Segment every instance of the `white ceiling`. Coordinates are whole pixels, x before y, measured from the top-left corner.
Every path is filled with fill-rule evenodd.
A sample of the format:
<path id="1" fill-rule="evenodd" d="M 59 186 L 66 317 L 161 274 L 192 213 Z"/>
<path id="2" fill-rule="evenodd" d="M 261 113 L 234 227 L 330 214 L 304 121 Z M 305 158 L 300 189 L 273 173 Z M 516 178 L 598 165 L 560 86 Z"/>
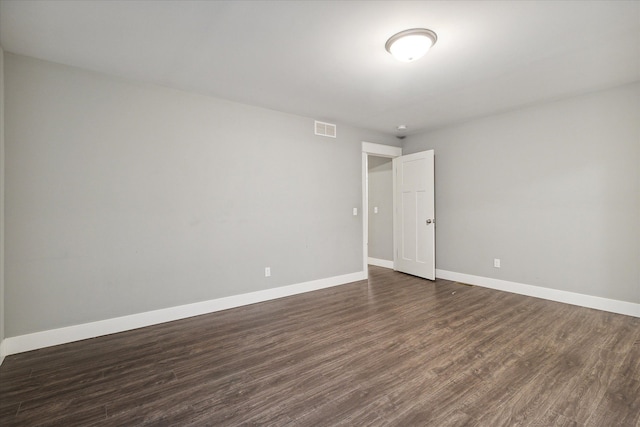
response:
<path id="1" fill-rule="evenodd" d="M 0 1 L 0 42 L 7 51 L 162 85 L 325 120 L 341 122 L 397 135 L 396 125 L 407 124 L 409 134 L 529 104 L 640 81 L 640 1 L 202 1 Z M 400 63 L 384 50 L 385 41 L 397 31 L 422 26 L 438 33 L 438 42 L 424 59 L 411 63 Z"/>

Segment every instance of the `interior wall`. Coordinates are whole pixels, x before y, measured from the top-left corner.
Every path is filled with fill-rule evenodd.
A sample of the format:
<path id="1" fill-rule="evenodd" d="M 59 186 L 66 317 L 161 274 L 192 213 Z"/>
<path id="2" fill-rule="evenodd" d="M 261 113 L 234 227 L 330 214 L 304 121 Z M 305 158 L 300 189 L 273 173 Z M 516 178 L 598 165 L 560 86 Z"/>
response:
<path id="1" fill-rule="evenodd" d="M 436 166 L 437 269 L 498 279 L 636 303 L 640 302 L 640 125 L 640 83 L 621 87 L 497 115 L 406 138 L 404 148 L 406 154 L 435 148 Z M 501 269 L 493 268 L 493 258 L 501 258 Z"/>
<path id="2" fill-rule="evenodd" d="M 0 362 L 4 355 L 1 349 L 1 344 L 5 337 L 5 304 L 4 291 L 5 287 L 4 280 L 4 260 L 5 256 L 4 243 L 4 176 L 5 165 L 4 160 L 4 148 L 5 144 L 4 139 L 4 51 L 0 45 Z"/>
<path id="3" fill-rule="evenodd" d="M 5 57 L 6 99 L 6 331 L 7 337 L 240 294 L 362 271 L 362 216 L 352 216 L 354 206 L 361 212 L 361 140 L 397 145 L 393 137 L 338 124 L 337 139 L 314 136 L 312 119 L 169 89 L 127 81 L 88 71 L 7 53 Z M 272 277 L 263 277 L 266 266 L 271 267 Z"/>
<path id="4" fill-rule="evenodd" d="M 368 238 L 368 257 L 389 261 L 393 261 L 393 188 L 392 159 L 374 156 L 368 156 L 368 229 L 369 233 Z M 379 208 L 376 214 L 374 208 Z"/>

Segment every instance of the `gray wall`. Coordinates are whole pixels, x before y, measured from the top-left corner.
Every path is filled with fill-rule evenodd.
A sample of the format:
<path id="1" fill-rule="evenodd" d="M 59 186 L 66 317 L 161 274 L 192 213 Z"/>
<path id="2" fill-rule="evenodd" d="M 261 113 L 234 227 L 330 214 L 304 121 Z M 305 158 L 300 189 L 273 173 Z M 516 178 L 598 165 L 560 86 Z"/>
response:
<path id="1" fill-rule="evenodd" d="M 369 203 L 368 212 L 368 224 L 369 236 L 368 243 L 368 256 L 374 258 L 391 261 L 393 261 L 393 190 L 392 159 L 372 156 L 368 156 L 368 199 Z M 374 213 L 374 207 L 378 207 L 378 213 Z"/>
<path id="2" fill-rule="evenodd" d="M 0 344 L 5 337 L 5 304 L 4 291 L 5 287 L 4 282 L 4 256 L 5 252 L 4 247 L 4 172 L 5 168 L 4 163 L 4 80 L 4 51 L 0 46 Z"/>
<path id="3" fill-rule="evenodd" d="M 406 154 L 435 148 L 436 167 L 437 269 L 506 280 L 636 303 L 640 301 L 640 84 L 626 86 L 497 115 L 408 138 L 403 148 Z M 502 259 L 502 269 L 493 268 L 493 258 Z"/>
<path id="4" fill-rule="evenodd" d="M 6 133 L 6 333 L 7 337 L 362 271 L 362 216 L 353 217 L 352 207 L 361 208 L 361 140 L 393 145 L 395 138 L 339 125 L 337 139 L 313 136 L 313 119 L 291 115 L 174 90 L 125 81 L 91 72 L 7 53 L 5 57 Z M 271 266 L 272 277 L 264 278 L 264 267 Z"/>

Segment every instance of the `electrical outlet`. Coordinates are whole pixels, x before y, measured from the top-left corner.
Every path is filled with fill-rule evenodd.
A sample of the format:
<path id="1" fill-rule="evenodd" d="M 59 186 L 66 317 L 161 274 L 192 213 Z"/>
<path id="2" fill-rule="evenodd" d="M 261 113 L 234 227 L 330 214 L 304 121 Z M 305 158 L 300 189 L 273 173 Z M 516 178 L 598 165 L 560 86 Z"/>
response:
<path id="1" fill-rule="evenodd" d="M 358 214 L 358 210 L 357 208 L 353 208 L 353 216 L 357 216 Z"/>
<path id="2" fill-rule="evenodd" d="M 494 259 L 494 268 L 500 268 L 501 266 L 501 260 L 499 259 Z"/>
<path id="3" fill-rule="evenodd" d="M 270 277 L 271 275 L 271 271 L 270 267 L 265 267 L 265 277 Z"/>
<path id="4" fill-rule="evenodd" d="M 378 207 L 374 207 L 374 213 L 377 214 L 378 212 Z"/>

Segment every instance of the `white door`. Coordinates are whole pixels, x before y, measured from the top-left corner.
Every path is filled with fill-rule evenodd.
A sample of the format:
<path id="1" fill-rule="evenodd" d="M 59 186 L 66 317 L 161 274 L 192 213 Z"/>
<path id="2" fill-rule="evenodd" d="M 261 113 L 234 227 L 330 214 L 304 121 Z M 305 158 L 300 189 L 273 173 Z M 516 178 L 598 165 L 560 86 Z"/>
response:
<path id="1" fill-rule="evenodd" d="M 395 270 L 435 281 L 435 241 L 434 176 L 434 150 L 397 157 L 393 159 L 393 171 L 395 195 L 394 200 L 394 262 Z"/>

